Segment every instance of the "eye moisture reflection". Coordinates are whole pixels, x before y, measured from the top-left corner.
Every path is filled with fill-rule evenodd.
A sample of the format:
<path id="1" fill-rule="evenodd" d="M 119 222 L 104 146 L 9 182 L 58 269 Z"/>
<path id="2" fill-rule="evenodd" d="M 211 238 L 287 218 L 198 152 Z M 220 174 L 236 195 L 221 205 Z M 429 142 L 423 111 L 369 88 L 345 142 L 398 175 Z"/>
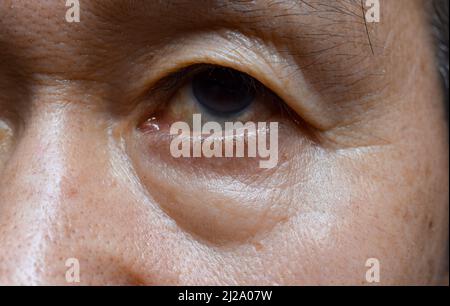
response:
<path id="1" fill-rule="evenodd" d="M 161 137 L 168 137 L 170 127 L 177 122 L 184 122 L 191 126 L 194 114 L 201 114 L 202 124 L 209 122 L 217 122 L 224 130 L 226 122 L 240 122 L 245 123 L 254 122 L 279 122 L 286 126 L 297 122 L 287 106 L 277 95 L 267 88 L 256 79 L 251 76 L 233 69 L 219 66 L 214 66 L 205 64 L 185 68 L 162 80 L 160 85 L 166 93 L 160 99 L 157 107 L 145 116 L 139 124 L 139 130 L 145 133 L 154 133 Z"/>
<path id="2" fill-rule="evenodd" d="M 169 93 L 157 109 L 146 115 L 140 129 L 147 132 L 166 131 L 171 124 L 178 121 L 191 122 L 194 114 L 201 114 L 205 121 L 215 121 L 222 124 L 226 121 L 257 122 L 262 121 L 266 122 L 271 121 L 273 115 L 279 113 L 281 102 L 277 97 L 254 78 L 246 74 L 230 68 L 206 65 L 200 65 L 184 69 L 165 79 L 162 86 Z"/>
<path id="3" fill-rule="evenodd" d="M 283 139 L 291 139 L 296 135 L 302 135 L 300 131 L 305 131 L 301 123 L 280 97 L 252 76 L 227 67 L 204 64 L 184 68 L 162 79 L 156 88 L 163 88 L 161 96 L 156 95 L 148 102 L 155 102 L 139 123 L 138 128 L 139 145 L 143 146 L 148 158 L 159 158 L 174 167 L 197 167 L 223 175 L 236 174 L 251 170 L 257 172 L 263 169 L 272 169 L 287 159 L 279 158 L 278 149 L 286 145 Z M 282 134 L 289 135 L 289 137 L 278 137 Z"/>
<path id="4" fill-rule="evenodd" d="M 231 69 L 216 67 L 212 67 L 198 74 L 193 78 L 192 85 L 192 91 L 195 98 L 205 109 L 217 116 L 228 116 L 236 114 L 244 110 L 254 101 L 256 94 L 254 80 L 250 77 L 244 74 Z"/>

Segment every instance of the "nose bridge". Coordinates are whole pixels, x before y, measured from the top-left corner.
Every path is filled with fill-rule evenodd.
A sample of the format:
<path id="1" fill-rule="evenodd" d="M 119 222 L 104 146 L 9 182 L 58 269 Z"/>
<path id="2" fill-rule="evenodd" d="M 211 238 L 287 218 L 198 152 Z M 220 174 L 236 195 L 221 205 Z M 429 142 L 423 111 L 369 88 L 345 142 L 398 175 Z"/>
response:
<path id="1" fill-rule="evenodd" d="M 65 202 L 63 197 L 68 193 L 64 191 L 64 185 L 70 184 L 69 161 L 74 148 L 70 140 L 78 134 L 70 130 L 74 126 L 67 123 L 71 120 L 70 110 L 67 105 L 50 104 L 37 107 L 32 116 L 28 120 L 23 132 L 0 178 L 0 282 L 13 283 L 39 284 L 45 267 L 49 250 L 48 246 L 53 244 L 58 231 L 61 227 L 59 215 Z"/>
<path id="2" fill-rule="evenodd" d="M 23 196 L 29 199 L 35 197 L 44 198 L 48 201 L 55 200 L 59 197 L 61 178 L 64 172 L 64 156 L 66 148 L 64 143 L 66 112 L 63 108 L 49 109 L 40 109 L 30 120 L 22 136 L 18 141 L 19 142 L 6 170 L 11 169 L 14 179 L 7 184 L 18 184 L 20 181 L 20 188 L 23 189 Z"/>

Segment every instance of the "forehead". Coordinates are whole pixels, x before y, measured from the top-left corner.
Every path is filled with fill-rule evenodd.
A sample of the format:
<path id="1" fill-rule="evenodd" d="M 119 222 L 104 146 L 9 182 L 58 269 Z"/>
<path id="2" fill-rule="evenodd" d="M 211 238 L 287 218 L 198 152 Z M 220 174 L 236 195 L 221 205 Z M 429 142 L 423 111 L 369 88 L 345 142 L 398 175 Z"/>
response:
<path id="1" fill-rule="evenodd" d="M 25 43 L 25 39 L 46 37 L 38 43 L 42 46 L 55 40 L 75 39 L 80 35 L 84 36 L 83 43 L 88 43 L 91 39 L 118 40 L 143 36 L 154 39 L 175 35 L 180 32 L 200 30 L 206 27 L 213 29 L 224 27 L 233 28 L 263 36 L 281 36 L 294 38 L 288 34 L 302 33 L 319 34 L 332 33 L 336 30 L 350 32 L 364 30 L 363 11 L 359 1 L 341 1 L 331 2 L 322 0 L 310 1 L 271 1 L 267 0 L 251 1 L 184 1 L 176 0 L 162 1 L 140 0 L 115 0 L 79 1 L 80 5 L 81 22 L 77 24 L 69 24 L 65 19 L 67 8 L 64 1 L 56 0 L 35 1 L 19 0 L 2 0 L 0 4 L 0 39 L 9 39 L 13 42 Z"/>

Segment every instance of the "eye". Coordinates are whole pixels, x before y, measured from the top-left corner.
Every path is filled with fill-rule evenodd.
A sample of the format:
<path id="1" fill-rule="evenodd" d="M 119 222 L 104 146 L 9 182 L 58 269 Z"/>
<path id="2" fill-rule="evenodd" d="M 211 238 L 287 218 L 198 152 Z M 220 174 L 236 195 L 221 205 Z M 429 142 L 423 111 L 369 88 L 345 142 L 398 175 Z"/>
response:
<path id="1" fill-rule="evenodd" d="M 210 65 L 196 65 L 182 70 L 164 79 L 156 86 L 154 90 L 158 93 L 156 99 L 150 99 L 153 104 L 158 106 L 145 114 L 139 124 L 140 130 L 160 130 L 169 127 L 172 123 L 180 121 L 191 123 L 194 114 L 201 114 L 203 122 L 214 121 L 219 123 L 232 122 L 260 122 L 279 121 L 284 111 L 284 102 L 256 79 L 249 75 L 230 68 Z"/>
<path id="2" fill-rule="evenodd" d="M 195 75 L 191 83 L 193 96 L 200 105 L 213 114 L 219 116 L 228 116 L 236 114 L 244 110 L 254 102 L 256 94 L 256 89 L 254 79 L 247 75 L 231 69 L 219 67 L 212 67 Z"/>

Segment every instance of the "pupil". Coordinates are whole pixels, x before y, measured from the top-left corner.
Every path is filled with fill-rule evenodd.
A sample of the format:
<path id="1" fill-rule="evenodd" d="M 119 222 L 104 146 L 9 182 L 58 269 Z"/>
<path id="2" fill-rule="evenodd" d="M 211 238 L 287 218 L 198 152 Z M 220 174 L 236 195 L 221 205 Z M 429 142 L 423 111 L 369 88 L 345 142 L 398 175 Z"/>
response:
<path id="1" fill-rule="evenodd" d="M 247 75 L 228 68 L 213 67 L 194 76 L 192 84 L 193 93 L 198 102 L 208 110 L 214 114 L 223 116 L 235 114 L 243 110 L 253 102 L 256 92 L 253 79 Z"/>

